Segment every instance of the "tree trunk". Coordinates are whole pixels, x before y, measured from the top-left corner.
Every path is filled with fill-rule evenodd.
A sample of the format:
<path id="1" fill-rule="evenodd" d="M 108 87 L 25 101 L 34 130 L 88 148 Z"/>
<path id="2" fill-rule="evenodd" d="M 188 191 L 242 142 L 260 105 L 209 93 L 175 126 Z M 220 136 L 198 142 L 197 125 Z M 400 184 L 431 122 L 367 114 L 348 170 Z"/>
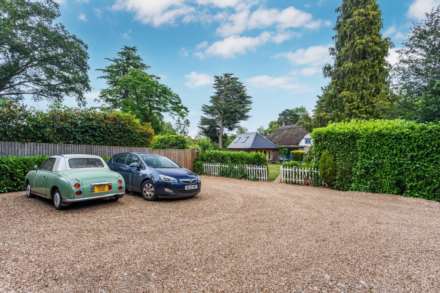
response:
<path id="1" fill-rule="evenodd" d="M 223 134 L 224 132 L 223 121 L 221 121 L 219 127 L 219 148 L 222 149 L 223 147 Z"/>

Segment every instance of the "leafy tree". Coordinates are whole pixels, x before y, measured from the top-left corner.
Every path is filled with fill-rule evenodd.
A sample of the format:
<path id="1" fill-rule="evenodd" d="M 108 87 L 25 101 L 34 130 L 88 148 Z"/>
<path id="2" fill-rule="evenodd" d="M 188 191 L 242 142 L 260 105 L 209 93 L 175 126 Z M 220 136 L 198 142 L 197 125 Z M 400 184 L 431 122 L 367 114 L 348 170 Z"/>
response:
<path id="1" fill-rule="evenodd" d="M 168 87 L 160 82 L 160 78 L 145 72 L 149 67 L 145 65 L 134 47 L 125 47 L 118 53 L 118 57 L 114 59 L 107 59 L 112 63 L 105 68 L 99 70 L 104 73 L 101 78 L 105 79 L 108 85 L 106 89 L 102 90 L 100 96 L 113 109 L 119 109 L 133 114 L 143 122 L 150 122 L 157 134 L 168 128 L 164 124 L 164 113 L 168 113 L 177 119 L 181 119 L 185 118 L 188 112 L 187 108 L 182 104 L 180 97 L 176 94 Z"/>
<path id="2" fill-rule="evenodd" d="M 238 126 L 236 130 L 236 135 L 240 135 L 243 134 L 248 133 L 248 129 L 244 127 L 240 126 Z"/>
<path id="3" fill-rule="evenodd" d="M 225 74 L 221 76 L 215 76 L 214 86 L 215 94 L 211 97 L 209 105 L 203 105 L 202 110 L 204 114 L 201 119 L 200 128 L 203 134 L 208 137 L 216 136 L 218 139 L 219 148 L 223 148 L 225 129 L 232 131 L 239 126 L 239 122 L 248 119 L 248 114 L 251 109 L 251 97 L 247 94 L 245 86 L 232 74 Z"/>
<path id="4" fill-rule="evenodd" d="M 397 87 L 400 97 L 397 108 L 398 114 L 408 119 L 412 119 L 424 122 L 429 121 L 440 121 L 440 13 L 440 5 L 429 13 L 424 22 L 414 27 L 411 32 L 409 38 L 405 43 L 405 47 L 399 51 L 400 60 L 395 69 L 397 83 Z"/>
<path id="5" fill-rule="evenodd" d="M 280 113 L 277 122 L 277 124 L 282 126 L 285 125 L 294 125 L 296 124 L 301 126 L 309 130 L 310 130 L 311 126 L 311 118 L 309 114 L 309 113 L 305 107 L 301 106 L 302 107 L 298 107 L 291 109 L 287 109 Z"/>
<path id="6" fill-rule="evenodd" d="M 129 93 L 125 90 L 117 87 L 119 80 L 126 75 L 133 69 L 144 71 L 148 70 L 150 68 L 143 61 L 139 55 L 136 47 L 132 47 L 124 46 L 117 54 L 117 58 L 106 58 L 106 60 L 111 63 L 104 69 L 97 69 L 104 74 L 99 78 L 105 79 L 108 85 L 107 89 L 102 90 L 100 95 L 103 101 L 109 104 L 113 108 L 120 108 L 123 100 L 127 98 Z"/>
<path id="7" fill-rule="evenodd" d="M 19 100 L 26 95 L 32 97 L 36 100 L 42 99 L 61 100 L 67 95 L 76 98 L 79 103 L 85 104 L 84 92 L 90 90 L 88 74 L 88 59 L 87 46 L 75 36 L 69 33 L 64 26 L 56 21 L 60 14 L 58 4 L 51 0 L 32 1 L 28 0 L 0 0 L 0 97 L 6 97 Z"/>
<path id="8" fill-rule="evenodd" d="M 294 108 L 285 110 L 280 113 L 277 120 L 269 122 L 269 125 L 267 129 L 260 129 L 261 133 L 265 135 L 269 135 L 275 131 L 282 126 L 293 125 L 298 125 L 303 127 L 309 131 L 311 131 L 312 127 L 312 119 L 309 113 L 304 106 Z"/>
<path id="9" fill-rule="evenodd" d="M 189 147 L 189 142 L 188 138 L 182 135 L 164 134 L 166 135 L 156 135 L 153 139 L 151 146 L 154 149 L 185 149 Z"/>
<path id="10" fill-rule="evenodd" d="M 323 89 L 323 93 L 319 98 L 315 112 L 316 119 L 319 125 L 326 124 L 330 121 L 340 121 L 354 119 L 366 119 L 388 117 L 393 103 L 390 93 L 389 80 L 389 67 L 386 60 L 390 46 L 390 39 L 383 38 L 381 34 L 382 25 L 381 12 L 376 0 L 344 0 L 341 6 L 337 9 L 338 15 L 336 26 L 335 46 L 329 50 L 334 59 L 334 65 L 327 65 L 324 69 L 324 74 L 331 79 L 330 84 Z"/>

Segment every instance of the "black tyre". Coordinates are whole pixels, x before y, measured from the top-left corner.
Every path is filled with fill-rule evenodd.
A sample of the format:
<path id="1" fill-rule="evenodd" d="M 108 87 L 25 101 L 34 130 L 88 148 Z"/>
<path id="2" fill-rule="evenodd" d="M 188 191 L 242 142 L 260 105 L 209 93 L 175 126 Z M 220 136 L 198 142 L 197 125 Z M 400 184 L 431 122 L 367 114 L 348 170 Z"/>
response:
<path id="1" fill-rule="evenodd" d="M 148 201 L 154 201 L 158 199 L 155 188 L 152 182 L 150 181 L 145 181 L 144 183 L 143 181 L 141 192 L 143 198 Z"/>

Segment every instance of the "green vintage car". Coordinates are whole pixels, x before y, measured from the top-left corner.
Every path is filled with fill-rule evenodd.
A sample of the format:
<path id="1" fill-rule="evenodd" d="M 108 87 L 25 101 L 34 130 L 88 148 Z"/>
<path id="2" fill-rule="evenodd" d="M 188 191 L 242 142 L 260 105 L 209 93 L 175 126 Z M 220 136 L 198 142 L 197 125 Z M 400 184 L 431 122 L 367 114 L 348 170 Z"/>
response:
<path id="1" fill-rule="evenodd" d="M 60 209 L 64 206 L 72 203 L 100 199 L 110 199 L 117 200 L 123 196 L 125 192 L 125 182 L 122 176 L 118 173 L 111 171 L 104 160 L 100 156 L 84 155 L 60 155 L 51 157 L 47 160 L 38 168 L 28 173 L 25 178 L 26 194 L 29 198 L 36 195 L 52 200 L 53 204 L 56 209 Z"/>

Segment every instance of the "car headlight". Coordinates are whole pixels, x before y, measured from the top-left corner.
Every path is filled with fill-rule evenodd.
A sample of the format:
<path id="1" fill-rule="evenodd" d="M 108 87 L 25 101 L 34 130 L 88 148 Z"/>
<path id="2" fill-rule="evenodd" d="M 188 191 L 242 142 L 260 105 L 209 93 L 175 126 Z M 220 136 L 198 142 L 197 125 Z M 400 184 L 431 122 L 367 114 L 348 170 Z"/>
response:
<path id="1" fill-rule="evenodd" d="M 177 183 L 177 179 L 169 176 L 163 175 L 159 175 L 159 180 L 163 182 L 170 183 Z"/>
<path id="2" fill-rule="evenodd" d="M 196 179 L 199 184 L 201 181 L 201 180 L 200 176 L 196 176 Z"/>

